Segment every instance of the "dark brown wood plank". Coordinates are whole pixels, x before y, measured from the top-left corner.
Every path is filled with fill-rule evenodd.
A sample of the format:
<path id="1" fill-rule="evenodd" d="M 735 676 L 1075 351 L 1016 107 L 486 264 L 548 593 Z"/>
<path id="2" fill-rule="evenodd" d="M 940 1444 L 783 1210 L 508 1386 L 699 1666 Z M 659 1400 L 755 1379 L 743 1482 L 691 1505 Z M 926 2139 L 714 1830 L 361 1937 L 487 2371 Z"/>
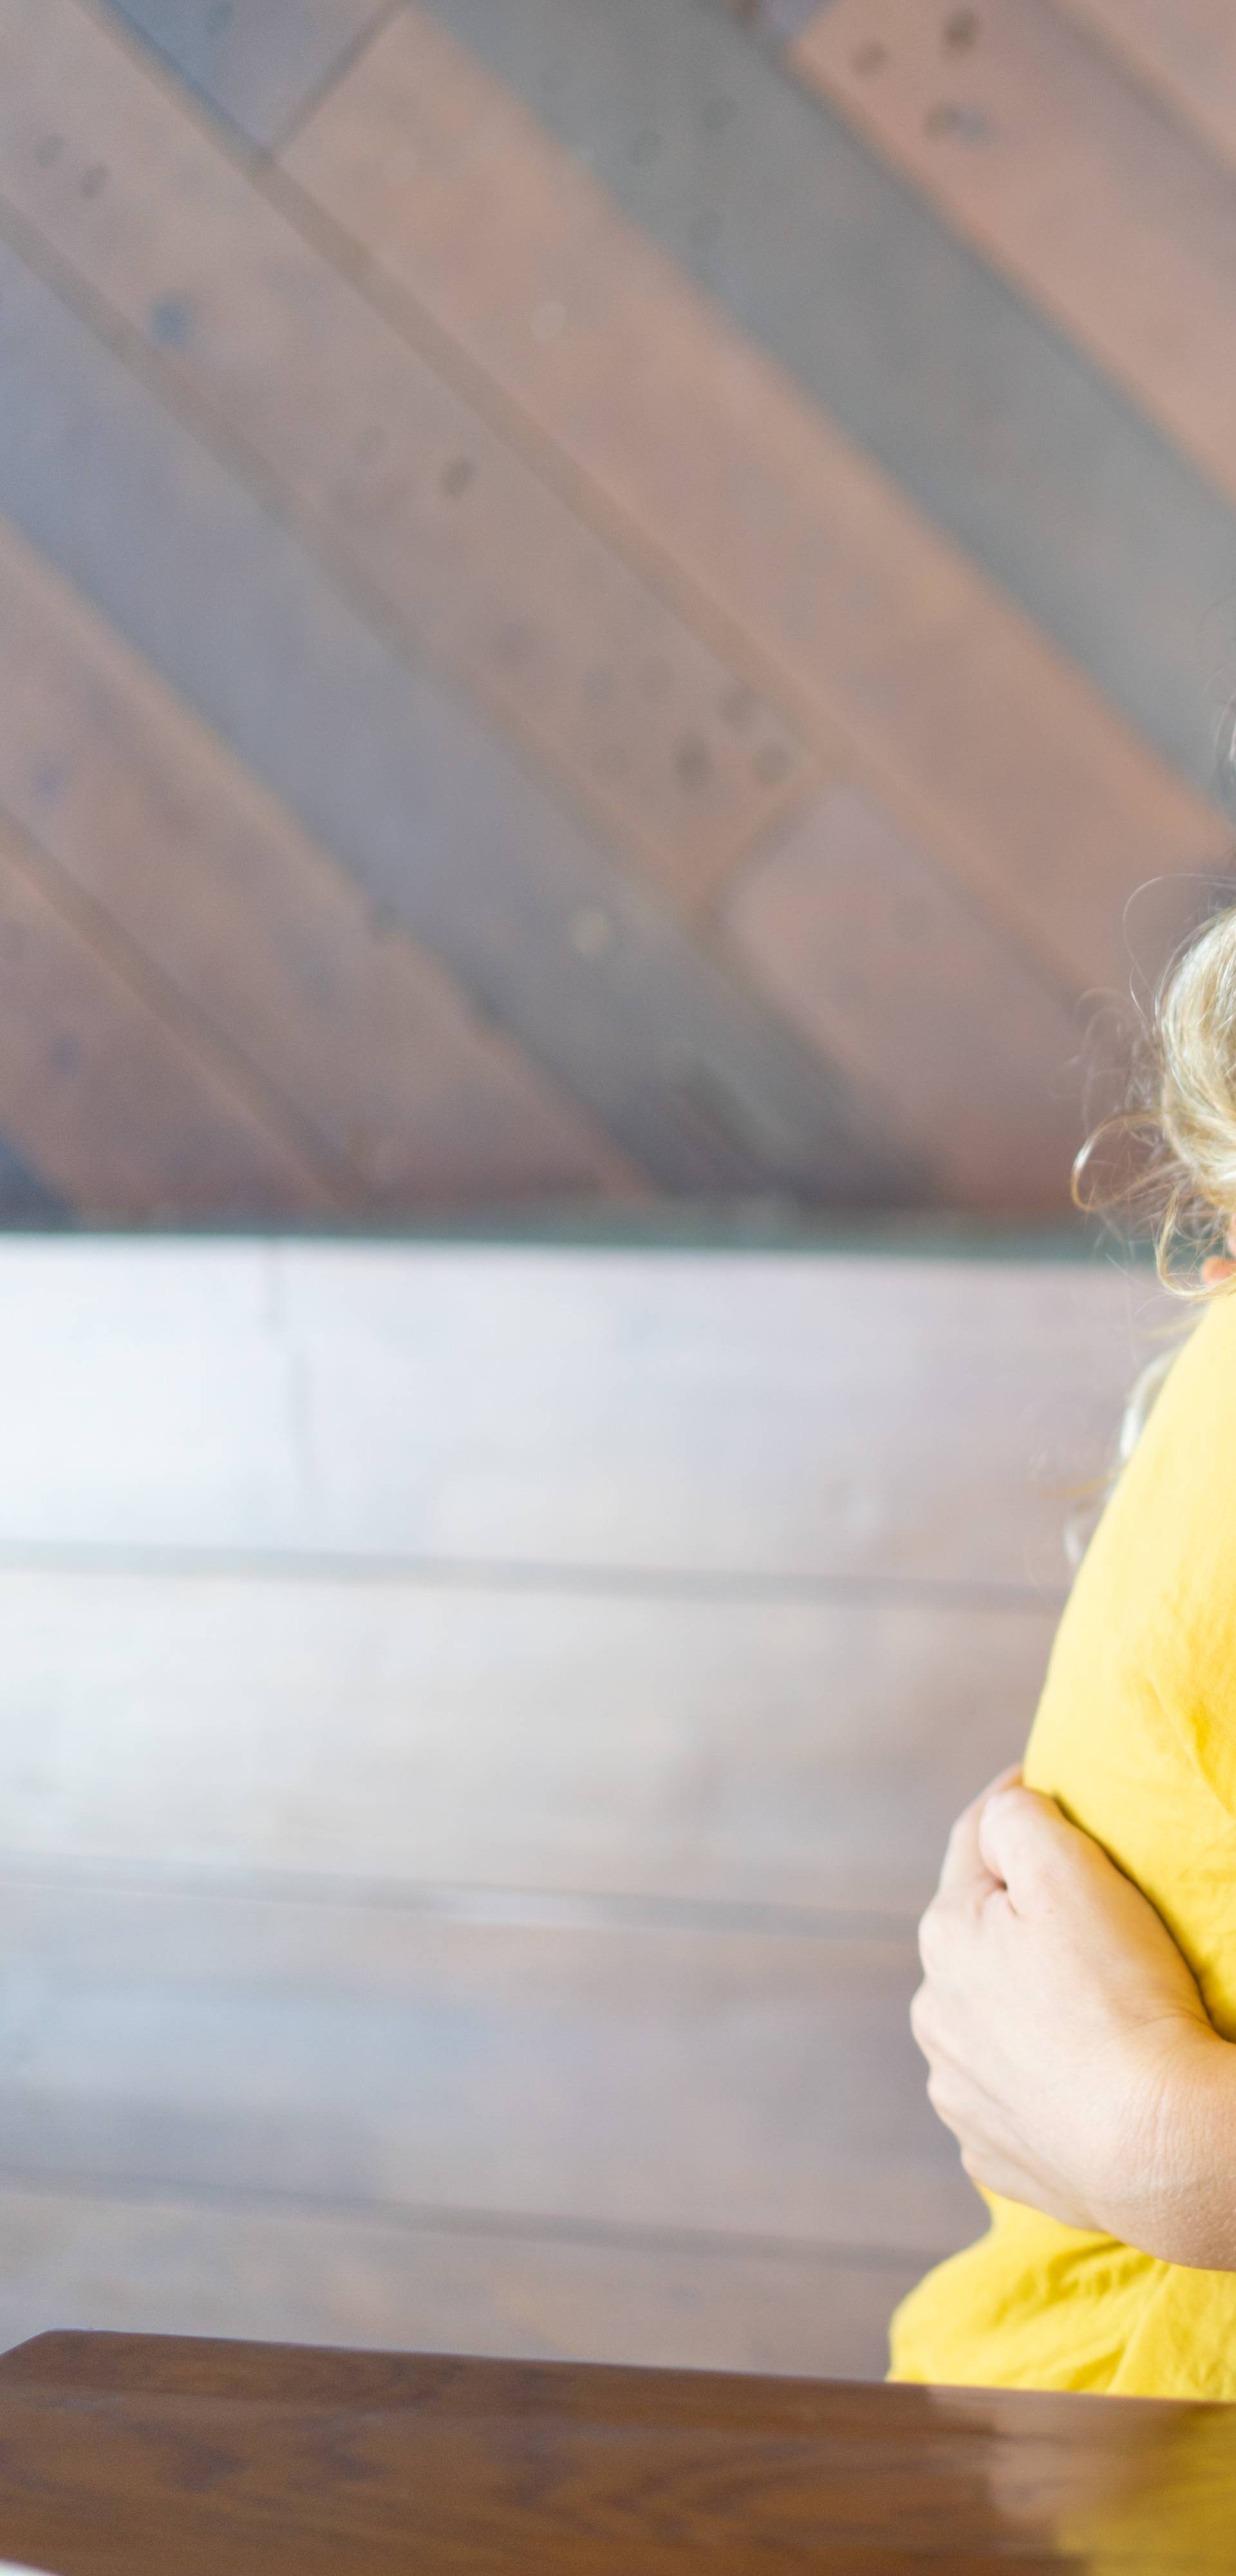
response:
<path id="1" fill-rule="evenodd" d="M 1236 324 L 1236 194 L 1232 181 L 1045 0 L 986 0 L 981 14 L 915 0 L 832 0 L 792 48 L 794 67 L 925 193 L 942 215 L 1060 323 L 1229 497 L 1236 494 L 1236 383 L 1227 356 Z"/>
<path id="2" fill-rule="evenodd" d="M 1020 1754 L 1046 1663 L 1057 1608 L 907 1600 L 751 1601 L 578 1591 L 297 1575 L 81 1572 L 9 1567 L 0 1570 L 5 1705 L 49 1711 L 45 1742 L 16 1725 L 0 1732 L 0 1851 L 23 1868 L 181 1869 L 346 1892 L 349 1884 L 441 1898 L 445 1888 L 564 1892 L 657 1901 L 671 1920 L 708 1906 L 917 1914 L 932 1891 L 951 1818 L 982 1782 Z"/>
<path id="3" fill-rule="evenodd" d="M 442 1246 L 15 1244 L 0 1269 L 0 1346 L 23 1354 L 5 1395 L 6 1478 L 0 1486 L 0 1545 L 206 1562 L 228 1553 L 469 1574 L 698 1583 L 710 1599 L 728 1584 L 922 1583 L 996 1587 L 1017 1601 L 1060 1600 L 1066 1523 L 1101 1490 L 1125 1396 L 1138 1368 L 1191 1320 L 1143 1271 L 1125 1278 L 1108 1264 Z"/>
<path id="4" fill-rule="evenodd" d="M 1228 2566 L 1236 2489 L 1236 2444 L 1228 2408 L 995 2391 L 883 2388 L 710 2374 L 627 2371 L 61 2333 L 37 2339 L 0 2363 L 0 2441 L 25 2472 L 0 2502 L 0 2542 L 78 2576 L 246 2576 L 405 2576 L 412 2567 L 526 2576 L 679 2576 L 705 2565 L 717 2576 L 783 2576 L 787 2568 L 891 2576 L 946 2563 L 955 2576 L 1040 2576 L 1081 2563 L 1119 2573 L 1153 2564 L 1160 2576 Z"/>
<path id="5" fill-rule="evenodd" d="M 1236 26 L 1226 0 L 1053 0 L 1057 10 L 1101 43 L 1117 63 L 1198 137 L 1221 164 L 1230 169 L 1236 157 Z"/>
<path id="6" fill-rule="evenodd" d="M 721 919 L 744 965 L 795 1025 L 846 1071 L 858 1091 L 880 1102 L 885 1121 L 913 1155 L 936 1172 L 950 1205 L 990 1209 L 1018 1207 L 1059 1214 L 1068 1205 L 1071 1164 L 1097 1112 L 1083 1019 L 897 829 L 886 814 L 851 786 L 831 790 L 743 869 L 725 900 Z"/>
<path id="7" fill-rule="evenodd" d="M 852 779 L 1073 988 L 1090 980 L 1127 984 L 1124 899 L 1147 878 L 1177 876 L 1182 919 L 1196 897 L 1187 872 L 1218 866 L 1227 852 L 1227 826 L 1162 765 L 1087 682 L 982 574 L 621 215 L 581 162 L 538 129 L 511 96 L 424 11 L 407 8 L 388 24 L 293 142 L 285 166 L 406 300 L 409 329 L 430 324 L 486 370 L 686 596 L 748 642 L 756 672 L 793 699 L 831 774 L 843 757 Z M 528 278 L 559 326 L 540 338 L 528 328 Z"/>
<path id="8" fill-rule="evenodd" d="M 514 1925 L 390 1904 L 217 1895 L 198 1890 L 24 1884 L 10 1877 L 0 1888 L 8 2000 L 0 2043 L 0 2164 L 70 2181 L 143 2181 L 171 2191 L 228 2188 L 475 2217 L 486 2212 L 546 2223 L 744 2235 L 855 2252 L 877 2247 L 924 2259 L 981 2233 L 983 2211 L 930 2107 L 906 2015 L 919 1972 L 914 1940 L 564 1922 Z"/>
<path id="9" fill-rule="evenodd" d="M 812 771 L 792 728 L 769 704 L 746 704 L 741 726 L 727 716 L 739 679 L 623 557 L 577 517 L 495 429 L 380 317 L 131 52 L 75 0 L 49 0 L 46 10 L 0 28 L 4 198 L 142 340 L 158 368 L 244 443 L 236 461 L 259 457 L 290 507 L 399 630 L 505 722 L 682 909 L 691 910 L 803 788 Z M 554 308 L 536 303 L 524 329 L 547 332 Z M 108 173 L 97 203 L 87 173 Z"/>
<path id="10" fill-rule="evenodd" d="M 325 578 L 320 563 L 6 245 L 0 244 L 0 356 L 7 388 L 0 443 L 0 506 L 155 666 L 383 909 L 447 964 L 470 995 L 664 1186 L 704 1194 L 778 1190 L 863 1206 L 925 1195 L 827 1070 L 754 995 L 726 977 L 495 737 Z"/>
<path id="11" fill-rule="evenodd" d="M 382 15 L 389 0 L 113 0 L 128 22 L 173 62 L 182 75 L 212 108 L 233 119 L 245 133 L 266 144 L 273 140 L 316 93 L 327 85 Z"/>
<path id="12" fill-rule="evenodd" d="M 215 1030 L 281 1104 L 284 1117 L 353 1176 L 356 1197 L 377 1208 L 633 1189 L 636 1174 L 598 1129 L 492 1028 L 483 1027 L 445 975 L 396 928 L 377 919 L 361 892 L 244 772 L 217 741 L 8 523 L 0 523 L 0 681 L 7 717 L 0 734 L 0 801 L 161 975 L 193 1025 Z"/>
<path id="13" fill-rule="evenodd" d="M 276 1210 L 289 1214 L 325 1214 L 349 1207 L 347 1181 L 300 1149 L 292 1124 L 269 1122 L 235 1062 L 183 1032 L 148 977 L 26 837 L 0 812 L 0 1119 L 37 1170 L 83 1214 L 112 1219 L 155 1214 L 223 1218 Z"/>
<path id="14" fill-rule="evenodd" d="M 721 2239 L 566 2233 L 508 2225 L 436 2225 L 395 2213 L 227 2194 L 214 2199 L 53 2188 L 0 2176 L 0 2346 L 5 2347 L 69 2317 L 80 2328 L 463 2352 L 682 2368 L 821 2373 L 853 2379 L 881 2377 L 887 2367 L 887 2325 L 893 2306 L 919 2275 L 921 2263 Z"/>

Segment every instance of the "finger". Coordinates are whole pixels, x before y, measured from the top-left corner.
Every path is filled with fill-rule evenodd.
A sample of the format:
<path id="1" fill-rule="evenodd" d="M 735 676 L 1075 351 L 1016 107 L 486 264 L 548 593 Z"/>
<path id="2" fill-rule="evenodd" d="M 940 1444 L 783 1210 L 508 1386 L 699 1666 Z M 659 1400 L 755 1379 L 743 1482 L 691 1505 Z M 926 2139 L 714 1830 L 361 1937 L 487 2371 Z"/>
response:
<path id="1" fill-rule="evenodd" d="M 1008 1766 L 991 1780 L 980 1794 L 976 1802 L 981 1806 L 993 1796 L 999 1794 L 1008 1788 L 1021 1785 L 1023 1776 L 1023 1765 L 1019 1762 Z"/>
<path id="2" fill-rule="evenodd" d="M 924 2057 L 930 2062 L 940 2053 L 939 2028 L 934 1996 L 929 1982 L 925 1978 L 912 1997 L 909 2013 L 910 2029 L 916 2045 Z"/>
<path id="3" fill-rule="evenodd" d="M 1015 1909 L 1078 1867 L 1092 1851 L 1088 1838 L 1066 1820 L 1054 1799 L 1020 1785 L 997 1791 L 984 1806 L 978 1824 L 979 1850 L 984 1865 L 1006 1890 Z"/>
<path id="4" fill-rule="evenodd" d="M 940 1878 L 939 1893 L 944 1898 L 980 1898 L 990 1891 L 994 1875 L 981 1850 L 979 1836 L 981 1819 L 987 1800 L 1021 1781 L 1020 1766 L 1012 1766 L 989 1783 L 958 1817 L 951 1831 Z"/>

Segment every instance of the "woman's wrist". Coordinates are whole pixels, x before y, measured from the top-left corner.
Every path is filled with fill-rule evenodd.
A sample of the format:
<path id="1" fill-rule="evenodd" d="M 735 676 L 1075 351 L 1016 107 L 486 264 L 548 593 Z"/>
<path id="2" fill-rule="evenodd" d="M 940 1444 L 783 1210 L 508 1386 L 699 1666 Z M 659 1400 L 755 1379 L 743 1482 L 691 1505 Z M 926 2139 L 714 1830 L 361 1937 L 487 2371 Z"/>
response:
<path id="1" fill-rule="evenodd" d="M 1166 2262 L 1199 2269 L 1236 2271 L 1236 2045 L 1224 2040 L 1204 2021 L 1175 2015 L 1170 2022 L 1142 2035 L 1118 2138 L 1114 2141 L 1109 2184 L 1094 2195 L 1099 2223 L 1118 2239 Z"/>

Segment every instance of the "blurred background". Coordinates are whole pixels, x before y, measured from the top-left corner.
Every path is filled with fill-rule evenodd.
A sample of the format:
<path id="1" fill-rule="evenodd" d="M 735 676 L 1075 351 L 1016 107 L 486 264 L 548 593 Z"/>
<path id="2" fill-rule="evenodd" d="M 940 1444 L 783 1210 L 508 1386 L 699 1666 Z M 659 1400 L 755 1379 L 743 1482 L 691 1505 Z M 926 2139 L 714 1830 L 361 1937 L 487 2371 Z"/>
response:
<path id="1" fill-rule="evenodd" d="M 3 17 L 0 531 L 0 1202 L 13 1218 L 367 1221 L 654 1200 L 1061 1216 L 1110 1000 L 1148 978 L 1229 865 L 1223 743 L 1236 684 L 1236 41 L 1213 0 L 998 0 L 981 10 L 881 0 L 723 8 L 692 0 L 164 0 L 7 2 Z"/>
<path id="2" fill-rule="evenodd" d="M 953 1808 L 1019 1748 L 1068 1576 L 1061 1531 L 1105 1469 L 1122 1388 L 1164 1324 L 1146 1277 L 1099 1260 L 1068 1200 L 1071 1157 L 1120 1084 L 1136 1008 L 1185 930 L 1235 891 L 1228 805 L 1236 629 L 1236 22 L 1207 0 L 0 0 L 0 1914 L 0 2334 L 95 2323 L 854 2373 L 878 2369 L 891 2299 L 982 2217 L 926 2107 L 904 2024 L 918 1912 Z"/>

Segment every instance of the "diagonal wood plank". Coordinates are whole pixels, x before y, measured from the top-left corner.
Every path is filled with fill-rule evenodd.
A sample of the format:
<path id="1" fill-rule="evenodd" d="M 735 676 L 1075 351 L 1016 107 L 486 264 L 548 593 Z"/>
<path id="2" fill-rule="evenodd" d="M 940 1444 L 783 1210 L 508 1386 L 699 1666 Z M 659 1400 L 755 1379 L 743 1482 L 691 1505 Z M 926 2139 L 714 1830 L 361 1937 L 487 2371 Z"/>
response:
<path id="1" fill-rule="evenodd" d="M 991 585 L 635 231 L 588 175 L 423 11 L 407 8 L 384 31 L 293 143 L 286 166 L 408 300 L 409 327 L 424 315 L 486 369 L 662 569 L 755 646 L 760 664 L 824 732 L 830 766 L 840 725 L 852 775 L 929 854 L 944 861 L 1064 977 L 1127 982 L 1123 901 L 1144 879 L 1217 867 L 1226 855 L 1228 831 Z M 527 328 L 529 278 L 562 320 L 542 341 Z M 1182 882 L 1177 927 L 1196 891 Z"/>
<path id="2" fill-rule="evenodd" d="M 837 2255 L 802 2244 L 787 2250 L 732 2239 L 567 2232 L 507 2226 L 434 2225 L 381 2210 L 347 2210 L 284 2199 L 53 2188 L 35 2178 L 0 2177 L 0 2345 L 5 2349 L 70 2317 L 77 2328 L 217 2336 L 343 2346 L 879 2378 L 886 2369 L 890 2310 L 922 2271 L 922 2260 Z"/>
<path id="3" fill-rule="evenodd" d="M 174 1887 L 43 1886 L 0 1880 L 0 2162 L 64 2178 L 141 2179 L 170 2189 L 231 2188 L 469 2216 L 487 2212 L 588 2226 L 671 2229 L 930 2255 L 975 2233 L 983 2212 L 926 2100 L 906 2014 L 919 1971 L 914 1940 L 586 1926 L 534 1927 L 428 1917 L 413 1907 L 230 1896 Z"/>
<path id="4" fill-rule="evenodd" d="M 0 1118 L 24 1155 L 83 1213 L 114 1218 L 151 1213 L 222 1217 L 276 1210 L 324 1215 L 348 1206 L 347 1189 L 256 1110 L 233 1064 L 183 1034 L 102 922 L 0 813 Z"/>
<path id="5" fill-rule="evenodd" d="M 898 832 L 878 806 L 850 787 L 834 788 L 740 873 L 721 915 L 739 956 L 792 1020 L 846 1070 L 861 1092 L 881 1101 L 889 1128 L 940 1174 L 952 1205 L 1060 1208 L 1067 1200 L 1067 1174 L 1096 1111 L 1081 1010 L 1070 1011 Z"/>
<path id="6" fill-rule="evenodd" d="M 137 334 L 166 374 L 231 430 L 386 613 L 535 749 L 594 817 L 689 911 L 802 790 L 811 772 L 790 727 L 739 688 L 737 676 L 425 360 L 219 148 L 136 57 L 74 0 L 6 0 L 0 15 L 0 143 L 4 197 Z M 554 306 L 533 301 L 532 333 L 550 330 Z"/>
<path id="7" fill-rule="evenodd" d="M 1236 496 L 1236 381 L 1229 354 L 1236 323 L 1236 183 L 1060 15 L 1049 0 L 985 0 L 980 12 L 939 0 L 830 0 L 791 50 L 794 67 L 923 190 L 934 207 L 1061 323 L 1230 497 Z"/>
<path id="8" fill-rule="evenodd" d="M 905 493 L 1089 672 L 1136 726 L 1208 794 L 1214 789 L 1215 569 L 1236 547 L 1232 508 L 1041 315 L 984 264 L 835 116 L 707 0 L 457 0 L 427 0 L 427 13 L 452 31 L 555 135 L 639 224 L 748 336 L 888 472 Z"/>
<path id="9" fill-rule="evenodd" d="M 271 141 L 312 95 L 335 75 L 352 49 L 379 20 L 390 0 L 115 0 L 127 20 L 169 58 L 205 100 L 263 143 Z"/>
<path id="10" fill-rule="evenodd" d="M 1060 13 L 1099 39 L 1117 61 L 1205 142 L 1218 161 L 1230 168 L 1236 159 L 1236 24 L 1227 0 L 1053 0 Z"/>
<path id="11" fill-rule="evenodd" d="M 616 597 L 604 604 L 574 517 L 548 522 L 509 481 L 514 460 L 480 421 L 444 422 L 416 353 L 396 389 L 399 432 L 432 457 L 428 494 L 390 459 L 395 433 L 381 424 L 387 326 L 370 314 L 356 336 L 356 300 L 307 248 L 299 271 L 283 218 L 249 204 L 246 183 L 150 85 L 134 84 L 113 47 L 91 56 L 92 25 L 64 11 L 57 57 L 54 18 L 40 17 L 33 52 L 9 55 L 14 172 L 9 196 L 123 308 L 129 320 L 193 315 L 174 360 L 229 404 L 234 425 L 257 438 L 297 484 L 330 495 L 335 453 L 346 459 L 337 499 L 352 547 L 388 581 L 404 539 L 408 554 L 400 596 L 430 615 L 438 641 L 469 618 L 478 579 L 481 626 L 458 637 L 465 676 L 483 689 L 494 653 L 505 676 L 502 693 L 549 751 L 568 745 L 605 781 L 633 829 L 646 799 L 641 851 L 675 899 L 691 910 L 810 777 L 789 733 L 724 666 L 694 667 L 689 635 Z M 1034 1176 L 1023 1157 L 1006 1157 L 979 1202 L 1063 1209 L 1080 1120 L 1047 1120 Z M 1075 1050 L 1064 1014 L 1047 991 L 1004 1016 L 1009 1082 L 1028 1116 L 1045 1067 L 1040 1034 L 1054 1027 L 1053 1084 Z M 91 113 L 75 133 L 66 117 L 68 54 L 85 48 Z M 94 197 L 81 198 L 94 148 L 108 153 L 108 215 L 95 256 Z M 993 934 L 985 950 L 1017 998 L 1033 980 Z M 815 709 L 816 749 L 829 764 L 838 756 L 825 708 Z M 531 335 L 552 337 L 553 304 L 533 300 Z M 934 1160 L 919 1121 L 913 1159 L 930 1173 Z M 597 661 L 580 660 L 595 616 L 602 621 Z M 896 975 L 873 956 L 873 980 L 891 989 Z M 44 168 L 45 142 L 30 143 L 45 126 L 58 145 Z M 438 483 L 463 475 L 467 487 L 443 497 Z M 456 546 L 443 533 L 443 509 L 462 534 Z M 506 570 L 506 592 L 492 594 L 494 571 Z M 867 928 L 880 936 L 885 917 L 875 908 Z M 802 1026 L 818 1045 L 820 1023 Z"/>
<path id="12" fill-rule="evenodd" d="M 860 1204 L 929 1196 L 828 1071 L 773 1015 L 721 973 L 472 715 L 354 609 L 302 545 L 9 248 L 0 245 L 0 353 L 8 396 L 0 426 L 0 505 L 291 809 L 311 836 L 360 879 L 371 897 L 451 967 L 460 983 L 657 1179 L 669 1187 L 702 1193 L 777 1188 Z"/>
<path id="13" fill-rule="evenodd" d="M 198 1021 L 216 1030 L 328 1152 L 351 1170 L 372 1204 L 401 1206 L 518 1194 L 630 1189 L 635 1175 L 598 1130 L 496 1032 L 481 1025 L 446 978 L 402 933 L 376 919 L 358 887 L 318 851 L 273 798 L 259 789 L 160 680 L 7 524 L 0 522 L 0 683 L 6 714 L 0 733 L 0 801 L 181 995 Z"/>

